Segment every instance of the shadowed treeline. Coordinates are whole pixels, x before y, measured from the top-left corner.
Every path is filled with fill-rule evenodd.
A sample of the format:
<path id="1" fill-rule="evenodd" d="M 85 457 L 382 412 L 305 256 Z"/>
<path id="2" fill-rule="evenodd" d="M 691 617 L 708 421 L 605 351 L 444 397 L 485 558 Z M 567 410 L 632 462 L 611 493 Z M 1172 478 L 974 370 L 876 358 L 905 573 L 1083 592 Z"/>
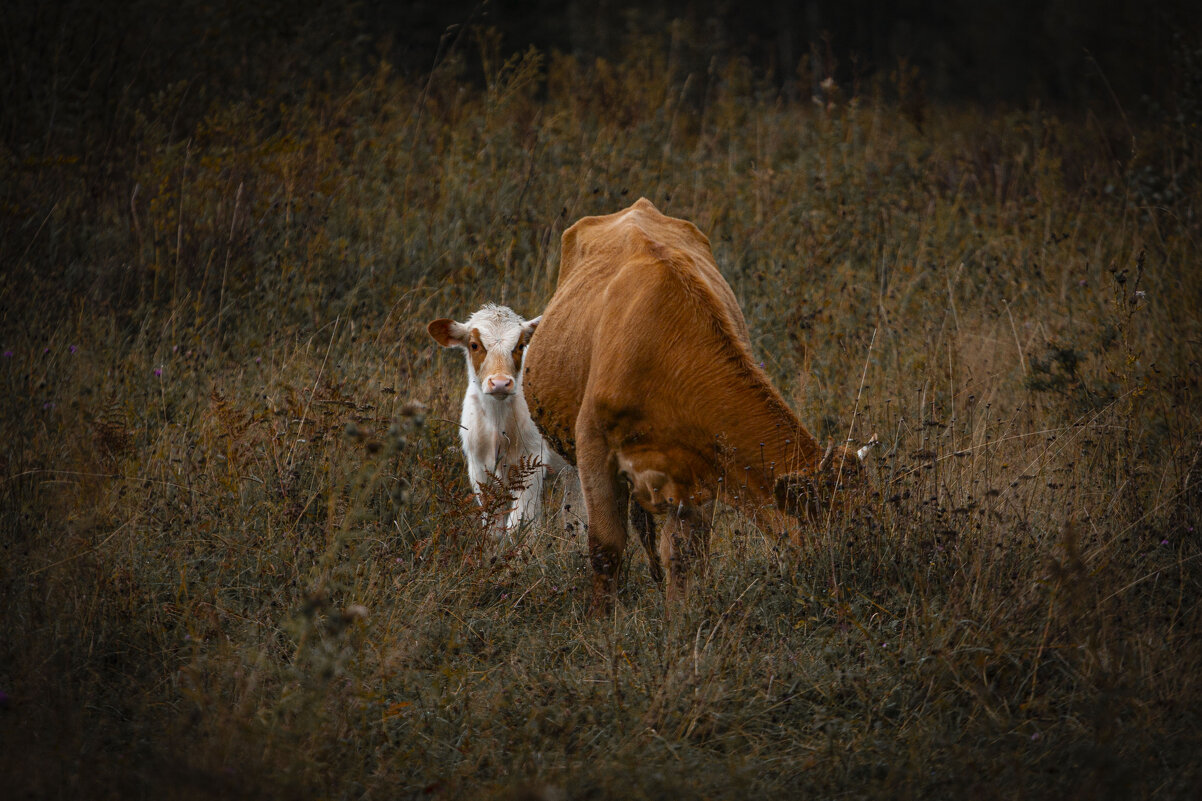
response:
<path id="1" fill-rule="evenodd" d="M 845 93 L 858 94 L 875 81 L 904 86 L 910 102 L 1042 103 L 1079 109 L 1121 106 L 1128 116 L 1140 116 L 1163 105 L 1193 79 L 1185 62 L 1198 44 L 1200 14 L 1188 0 L 1151 3 L 1130 0 L 1101 4 L 1081 0 L 893 3 L 874 0 L 742 3 L 709 2 L 534 2 L 457 0 L 394 3 L 375 0 L 352 4 L 308 0 L 243 3 L 230 0 L 133 0 L 129 3 L 54 0 L 8 5 L 0 14 L 4 61 L 0 68 L 0 137 L 14 147 L 48 146 L 122 125 L 157 96 L 183 86 L 174 112 L 181 131 L 214 101 L 253 96 L 288 100 L 307 86 L 336 86 L 382 58 L 406 74 L 423 74 L 439 61 L 458 55 L 468 81 L 484 81 L 490 57 L 501 60 L 530 46 L 590 58 L 619 59 L 631 36 L 650 36 L 671 52 L 672 67 L 694 76 L 694 92 L 712 83 L 715 62 L 741 57 L 789 97 L 823 96 L 822 81 L 832 77 Z M 482 35 L 491 43 L 482 49 L 476 42 Z"/>
<path id="2" fill-rule="evenodd" d="M 424 15 L 386 3 L 368 3 L 363 13 L 398 43 L 397 51 L 421 52 L 404 32 L 420 32 L 417 42 L 433 40 L 422 26 L 467 20 L 500 28 L 507 46 L 519 50 L 528 44 L 587 56 L 616 57 L 625 34 L 671 30 L 701 69 L 713 57 L 745 57 L 759 70 L 772 73 L 776 82 L 808 95 L 828 75 L 848 87 L 907 65 L 919 74 L 933 100 L 944 101 L 1087 103 L 1104 95 L 1106 80 L 1123 101 L 1162 96 L 1174 79 L 1167 55 L 1179 37 L 1196 44 L 1199 14 L 1190 2 L 1149 3 L 1127 0 L 1099 4 L 1085 0 L 973 0 L 884 2 L 880 0 L 772 0 L 760 3 L 672 0 L 668 2 L 553 1 L 481 3 L 461 1 L 426 5 Z"/>

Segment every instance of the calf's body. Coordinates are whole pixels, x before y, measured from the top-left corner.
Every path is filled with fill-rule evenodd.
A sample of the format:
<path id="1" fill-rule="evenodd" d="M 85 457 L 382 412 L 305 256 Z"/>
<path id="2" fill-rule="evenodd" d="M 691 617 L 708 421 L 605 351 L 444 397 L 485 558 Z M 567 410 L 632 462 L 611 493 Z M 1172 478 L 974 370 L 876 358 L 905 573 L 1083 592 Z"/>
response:
<path id="1" fill-rule="evenodd" d="M 559 469 L 565 462 L 550 451 L 532 421 L 522 389 L 522 369 L 525 350 L 540 319 L 525 320 L 507 307 L 487 304 L 462 324 L 445 318 L 430 322 L 427 330 L 440 345 L 462 349 L 466 356 L 468 377 L 460 424 L 460 435 L 471 484 L 478 501 L 483 502 L 482 488 L 495 480 L 505 485 L 511 502 L 502 520 L 489 518 L 485 522 L 495 535 L 513 534 L 523 522 L 536 522 L 541 516 L 541 496 L 546 468 Z"/>

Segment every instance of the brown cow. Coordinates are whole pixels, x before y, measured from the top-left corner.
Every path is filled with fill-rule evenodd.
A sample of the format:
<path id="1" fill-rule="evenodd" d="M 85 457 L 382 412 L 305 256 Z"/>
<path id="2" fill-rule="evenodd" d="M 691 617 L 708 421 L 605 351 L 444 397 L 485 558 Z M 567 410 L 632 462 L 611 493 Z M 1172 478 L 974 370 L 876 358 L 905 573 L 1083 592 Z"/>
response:
<path id="1" fill-rule="evenodd" d="M 533 418 L 552 448 L 578 466 L 589 520 L 589 553 L 594 570 L 593 611 L 607 609 L 614 593 L 614 577 L 625 547 L 627 511 L 631 494 L 636 500 L 630 515 L 646 547 L 657 582 L 667 566 L 669 600 L 684 592 L 689 560 L 704 553 L 715 499 L 740 508 L 761 527 L 780 532 L 787 522 L 774 507 L 802 517 L 832 499 L 831 492 L 859 475 L 858 455 L 844 448 L 826 454 L 780 396 L 752 357 L 747 327 L 732 291 L 716 267 L 708 239 L 691 223 L 662 215 L 648 200 L 641 199 L 628 209 L 611 215 L 583 218 L 563 233 L 558 288 L 544 312 L 525 364 L 525 387 Z M 652 514 L 668 515 L 657 552 Z"/>

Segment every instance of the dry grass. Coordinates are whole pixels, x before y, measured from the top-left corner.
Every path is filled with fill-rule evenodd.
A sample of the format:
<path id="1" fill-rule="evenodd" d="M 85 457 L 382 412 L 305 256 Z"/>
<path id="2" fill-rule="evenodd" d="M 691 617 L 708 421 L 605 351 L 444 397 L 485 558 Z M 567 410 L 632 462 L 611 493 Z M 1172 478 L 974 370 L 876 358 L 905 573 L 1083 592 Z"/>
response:
<path id="1" fill-rule="evenodd" d="M 1199 463 L 1200 256 L 1193 141 L 1168 129 L 1059 118 L 1045 111 L 997 113 L 928 107 L 922 131 L 876 93 L 823 106 L 787 104 L 735 62 L 691 82 L 654 47 L 634 47 L 623 62 L 588 64 L 532 52 L 498 66 L 480 91 L 458 81 L 453 59 L 416 83 L 381 69 L 344 90 L 301 93 L 292 104 L 217 103 L 193 131 L 172 136 L 169 93 L 123 139 L 117 155 L 3 153 L 3 447 L 0 452 L 1 769 L 15 797 L 641 798 L 850 797 L 1190 797 L 1202 775 Z M 880 437 L 869 503 L 818 528 L 801 549 L 770 541 L 732 517 L 718 522 L 711 571 L 672 623 L 635 547 L 612 618 L 587 620 L 585 543 L 548 523 L 516 550 L 483 539 L 454 436 L 462 366 L 425 337 L 425 322 L 496 300 L 532 316 L 552 293 L 561 231 L 581 215 L 620 209 L 641 195 L 705 230 L 745 312 L 764 365 L 822 439 Z"/>

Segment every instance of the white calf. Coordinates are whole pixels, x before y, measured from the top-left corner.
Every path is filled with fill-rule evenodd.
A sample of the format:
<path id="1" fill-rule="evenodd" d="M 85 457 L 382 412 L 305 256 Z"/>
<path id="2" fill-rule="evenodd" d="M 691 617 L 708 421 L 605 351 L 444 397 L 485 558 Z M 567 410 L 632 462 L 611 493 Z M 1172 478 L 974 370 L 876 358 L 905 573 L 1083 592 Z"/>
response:
<path id="1" fill-rule="evenodd" d="M 428 332 L 441 346 L 460 348 L 466 354 L 468 378 L 461 420 L 461 438 L 473 490 L 483 506 L 481 487 L 496 478 L 509 487 L 513 503 L 507 515 L 505 533 L 512 535 L 523 521 L 534 522 L 540 518 L 543 478 L 548 467 L 556 471 L 567 464 L 549 449 L 533 423 L 521 388 L 523 355 L 539 319 L 525 320 L 507 307 L 487 304 L 462 324 L 445 318 L 428 323 Z M 496 537 L 500 536 L 499 521 L 485 520 Z"/>

